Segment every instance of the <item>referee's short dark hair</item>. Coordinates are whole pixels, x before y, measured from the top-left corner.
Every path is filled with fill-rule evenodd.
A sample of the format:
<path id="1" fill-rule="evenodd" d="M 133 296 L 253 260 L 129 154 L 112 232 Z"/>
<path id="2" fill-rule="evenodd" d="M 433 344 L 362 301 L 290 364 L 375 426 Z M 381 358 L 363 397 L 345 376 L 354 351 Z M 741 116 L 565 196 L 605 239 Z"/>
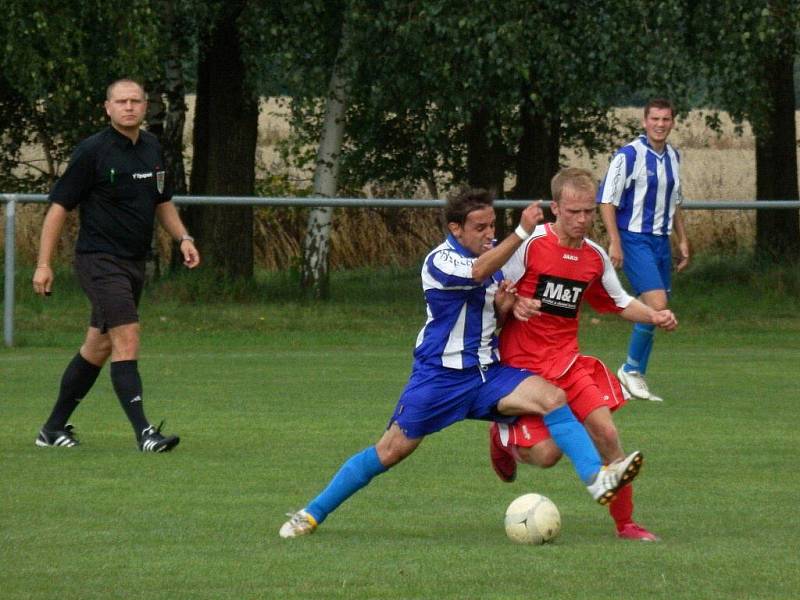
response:
<path id="1" fill-rule="evenodd" d="M 469 213 L 475 210 L 493 206 L 494 196 L 490 191 L 479 188 L 459 187 L 452 191 L 448 196 L 444 214 L 446 223 L 455 223 L 463 226 Z"/>
<path id="2" fill-rule="evenodd" d="M 142 91 L 143 96 L 146 101 L 147 97 L 147 94 L 142 83 L 138 80 L 126 77 L 122 77 L 112 82 L 107 86 L 106 91 L 106 100 L 110 100 L 113 88 L 119 84 L 124 83 L 130 83 L 134 84 L 139 87 Z"/>

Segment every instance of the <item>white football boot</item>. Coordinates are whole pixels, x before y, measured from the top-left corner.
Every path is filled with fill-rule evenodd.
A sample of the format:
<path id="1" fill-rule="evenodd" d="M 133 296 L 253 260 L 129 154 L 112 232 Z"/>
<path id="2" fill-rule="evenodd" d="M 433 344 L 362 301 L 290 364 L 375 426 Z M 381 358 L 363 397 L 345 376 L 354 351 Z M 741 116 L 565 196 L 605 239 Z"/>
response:
<path id="1" fill-rule="evenodd" d="M 643 463 L 643 456 L 641 452 L 635 451 L 623 459 L 617 460 L 606 466 L 602 467 L 591 484 L 587 486 L 587 490 L 598 503 L 605 505 L 612 501 L 620 489 L 631 482 L 637 475 Z"/>
<path id="2" fill-rule="evenodd" d="M 317 529 L 317 521 L 304 508 L 294 513 L 286 513 L 291 518 L 283 524 L 279 531 L 280 537 L 285 539 L 298 537 L 311 534 Z"/>
<path id="3" fill-rule="evenodd" d="M 643 376 L 637 371 L 626 371 L 621 366 L 617 372 L 617 376 L 621 383 L 634 399 L 662 402 L 663 398 L 651 393 Z"/>

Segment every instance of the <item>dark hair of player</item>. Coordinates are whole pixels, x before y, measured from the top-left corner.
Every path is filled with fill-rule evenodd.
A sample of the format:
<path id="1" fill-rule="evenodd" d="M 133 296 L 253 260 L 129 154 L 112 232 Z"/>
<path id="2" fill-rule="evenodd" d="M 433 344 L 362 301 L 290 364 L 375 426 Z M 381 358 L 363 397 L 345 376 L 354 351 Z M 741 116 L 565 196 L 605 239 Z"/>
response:
<path id="1" fill-rule="evenodd" d="M 462 187 L 455 190 L 448 196 L 444 214 L 446 223 L 455 223 L 463 226 L 469 213 L 475 210 L 493 206 L 494 199 L 494 195 L 486 189 Z"/>
<path id="2" fill-rule="evenodd" d="M 644 108 L 644 115 L 646 118 L 649 113 L 650 109 L 654 108 L 663 109 L 669 109 L 671 112 L 671 114 L 674 118 L 675 110 L 674 105 L 670 100 L 663 98 L 653 98 L 647 102 Z"/>

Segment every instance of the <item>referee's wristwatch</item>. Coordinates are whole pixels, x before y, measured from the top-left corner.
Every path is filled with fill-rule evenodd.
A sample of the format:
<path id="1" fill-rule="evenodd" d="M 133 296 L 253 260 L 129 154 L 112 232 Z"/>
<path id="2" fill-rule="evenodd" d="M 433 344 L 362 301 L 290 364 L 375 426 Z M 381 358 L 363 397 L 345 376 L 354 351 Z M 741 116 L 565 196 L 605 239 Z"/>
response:
<path id="1" fill-rule="evenodd" d="M 181 236 L 179 240 L 179 244 L 180 244 L 184 241 L 189 241 L 193 243 L 194 243 L 194 238 L 187 234 L 185 234 Z"/>

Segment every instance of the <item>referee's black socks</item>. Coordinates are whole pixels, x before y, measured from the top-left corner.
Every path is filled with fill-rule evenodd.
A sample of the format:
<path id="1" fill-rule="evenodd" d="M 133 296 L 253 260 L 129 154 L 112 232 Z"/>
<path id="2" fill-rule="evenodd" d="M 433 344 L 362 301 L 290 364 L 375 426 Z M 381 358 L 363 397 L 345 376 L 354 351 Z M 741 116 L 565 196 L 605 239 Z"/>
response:
<path id="1" fill-rule="evenodd" d="M 89 362 L 78 352 L 68 365 L 62 376 L 58 397 L 55 405 L 43 428 L 49 431 L 56 431 L 63 430 L 69 418 L 77 407 L 81 399 L 85 397 L 95 382 L 102 368 Z"/>
<path id="2" fill-rule="evenodd" d="M 138 370 L 138 360 L 133 360 L 111 362 L 110 371 L 112 383 L 121 405 L 133 427 L 138 441 L 141 436 L 141 432 L 149 426 L 143 408 L 141 379 Z"/>

